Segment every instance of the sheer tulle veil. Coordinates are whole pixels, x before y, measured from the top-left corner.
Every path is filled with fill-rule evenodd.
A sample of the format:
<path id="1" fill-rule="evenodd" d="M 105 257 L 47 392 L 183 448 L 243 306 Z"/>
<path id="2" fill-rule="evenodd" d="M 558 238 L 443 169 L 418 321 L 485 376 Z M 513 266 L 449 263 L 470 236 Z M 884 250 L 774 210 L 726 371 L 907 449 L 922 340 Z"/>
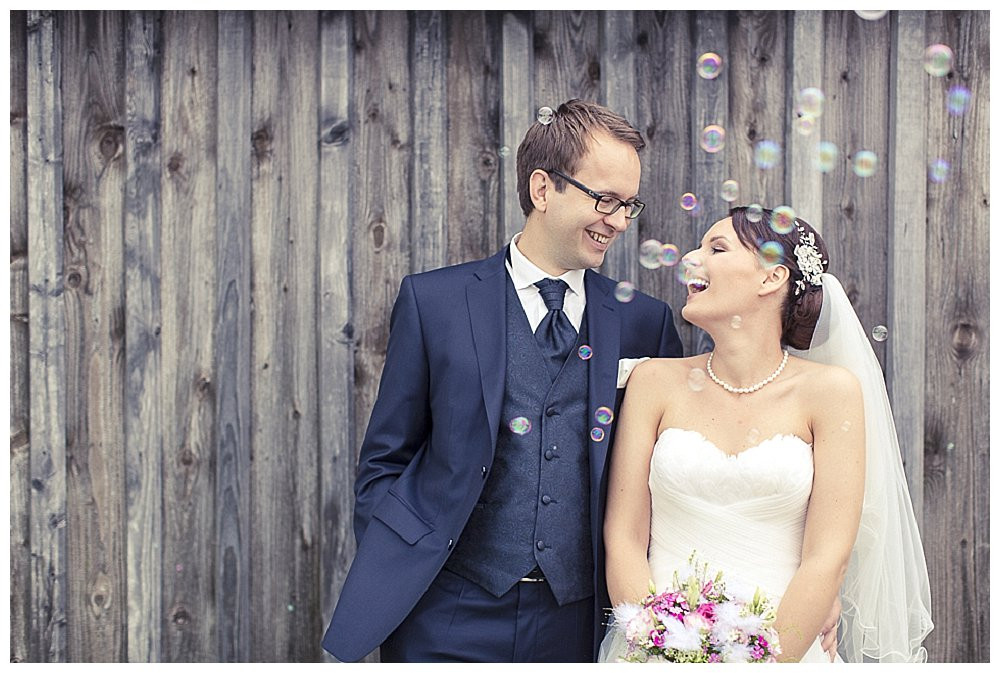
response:
<path id="1" fill-rule="evenodd" d="M 930 592 L 925 558 L 905 479 L 898 441 L 881 368 L 848 297 L 836 277 L 826 272 L 822 277 L 823 305 L 810 348 L 805 351 L 789 349 L 792 354 L 812 361 L 841 366 L 851 371 L 860 381 L 864 398 L 866 441 L 866 484 L 860 526 L 841 593 L 842 613 L 838 650 L 844 661 L 926 662 L 927 654 L 921 643 L 933 627 L 930 615 Z"/>

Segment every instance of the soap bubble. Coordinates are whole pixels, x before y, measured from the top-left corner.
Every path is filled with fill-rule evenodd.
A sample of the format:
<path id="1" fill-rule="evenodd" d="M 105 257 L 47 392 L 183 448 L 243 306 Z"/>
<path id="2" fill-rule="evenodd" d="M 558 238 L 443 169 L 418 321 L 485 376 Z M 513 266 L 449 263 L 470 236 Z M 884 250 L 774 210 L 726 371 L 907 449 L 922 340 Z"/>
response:
<path id="1" fill-rule="evenodd" d="M 818 144 L 814 165 L 818 170 L 824 173 L 831 172 L 835 167 L 839 152 L 838 148 L 833 142 L 827 141 L 823 141 Z"/>
<path id="2" fill-rule="evenodd" d="M 742 317 L 738 315 L 735 315 L 731 318 L 730 325 L 732 329 L 740 329 L 742 325 Z"/>
<path id="3" fill-rule="evenodd" d="M 759 441 L 760 437 L 760 431 L 755 428 L 751 428 L 748 432 L 746 438 L 746 443 L 748 447 L 753 447 L 757 445 Z"/>
<path id="4" fill-rule="evenodd" d="M 695 194 L 688 192 L 680 196 L 680 205 L 683 210 L 688 211 L 692 211 L 698 204 L 698 200 Z"/>
<path id="5" fill-rule="evenodd" d="M 763 266 L 768 267 L 783 263 L 784 258 L 782 245 L 776 241 L 768 241 L 761 244 L 758 250 L 758 258 Z"/>
<path id="6" fill-rule="evenodd" d="M 723 127 L 718 125 L 709 125 L 703 129 L 700 140 L 700 145 L 703 150 L 709 153 L 715 153 L 723 149 L 725 142 L 725 137 L 726 133 Z"/>
<path id="7" fill-rule="evenodd" d="M 680 258 L 680 250 L 676 245 L 670 244 L 663 244 L 661 249 L 660 264 L 663 266 L 674 266 Z"/>
<path id="8" fill-rule="evenodd" d="M 806 115 L 813 117 L 820 117 L 823 112 L 823 107 L 825 100 L 825 95 L 821 89 L 814 87 L 809 87 L 801 90 L 797 96 L 797 110 Z"/>
<path id="9" fill-rule="evenodd" d="M 651 269 L 655 269 L 659 268 L 661 264 L 660 259 L 662 252 L 662 243 L 654 239 L 649 239 L 640 244 L 640 251 L 639 262 L 644 268 Z"/>
<path id="10" fill-rule="evenodd" d="M 868 21 L 875 21 L 880 19 L 887 14 L 887 10 L 855 10 L 855 13 L 861 18 Z"/>
<path id="11" fill-rule="evenodd" d="M 779 161 L 781 157 L 781 150 L 779 144 L 771 140 L 762 140 L 756 144 L 754 152 L 754 160 L 756 165 L 762 169 L 769 169 L 774 167 Z"/>
<path id="12" fill-rule="evenodd" d="M 519 435 L 524 435 L 531 431 L 531 424 L 530 420 L 522 416 L 512 418 L 508 425 L 512 433 Z"/>
<path id="13" fill-rule="evenodd" d="M 696 269 L 700 268 L 701 264 L 689 258 L 683 258 L 675 270 L 675 277 L 681 284 L 686 285 L 689 280 Z"/>
<path id="14" fill-rule="evenodd" d="M 929 178 L 932 182 L 939 183 L 946 181 L 950 170 L 950 163 L 944 159 L 939 158 L 933 161 L 930 165 L 928 173 Z"/>
<path id="15" fill-rule="evenodd" d="M 510 148 L 507 146 L 501 146 L 498 151 L 499 156 L 502 158 L 507 158 L 510 154 Z"/>
<path id="16" fill-rule="evenodd" d="M 876 172 L 877 162 L 877 156 L 873 151 L 863 150 L 855 153 L 853 164 L 853 170 L 856 175 L 863 178 L 871 177 Z"/>
<path id="17" fill-rule="evenodd" d="M 756 203 L 753 203 L 748 206 L 745 213 L 748 221 L 754 223 L 759 222 L 763 216 L 763 209 L 761 205 Z"/>
<path id="18" fill-rule="evenodd" d="M 544 125 L 550 124 L 554 118 L 554 111 L 549 106 L 543 106 L 538 109 L 536 116 L 538 122 Z"/>
<path id="19" fill-rule="evenodd" d="M 698 392 L 703 391 L 707 377 L 705 371 L 699 368 L 693 368 L 689 373 L 687 381 L 689 386 L 693 391 Z"/>
<path id="20" fill-rule="evenodd" d="M 953 52 L 949 47 L 943 44 L 935 44 L 927 47 L 924 54 L 924 68 L 927 73 L 933 76 L 940 77 L 946 76 L 952 70 Z"/>
<path id="21" fill-rule="evenodd" d="M 722 65 L 722 58 L 717 54 L 712 52 L 708 52 L 701 55 L 697 60 L 696 69 L 699 76 L 704 79 L 708 80 L 715 79 L 721 73 Z"/>
<path id="22" fill-rule="evenodd" d="M 600 425 L 609 425 L 612 421 L 614 417 L 613 411 L 610 408 L 602 406 L 595 411 L 595 418 Z"/>
<path id="23" fill-rule="evenodd" d="M 635 288 L 634 284 L 628 281 L 621 281 L 616 286 L 614 292 L 615 298 L 621 303 L 626 303 L 631 302 L 634 298 L 635 292 Z"/>
<path id="24" fill-rule="evenodd" d="M 872 330 L 872 337 L 875 341 L 879 342 L 883 342 L 887 340 L 888 334 L 888 329 L 883 325 L 876 325 Z"/>
<path id="25" fill-rule="evenodd" d="M 845 420 L 842 424 L 841 427 L 842 431 L 846 432 L 849 431 L 852 426 L 851 422 L 849 420 Z"/>
<path id="26" fill-rule="evenodd" d="M 580 359 L 585 361 L 590 359 L 593 355 L 593 349 L 588 345 L 581 345 L 578 350 L 578 355 Z"/>
<path id="27" fill-rule="evenodd" d="M 775 233 L 782 234 L 789 234 L 794 228 L 796 215 L 793 209 L 788 206 L 782 205 L 773 210 L 770 222 L 770 227 Z"/>
<path id="28" fill-rule="evenodd" d="M 803 115 L 796 118 L 793 123 L 794 130 L 800 135 L 806 136 L 812 134 L 817 125 L 816 118 L 810 115 Z"/>
<path id="29" fill-rule="evenodd" d="M 720 195 L 723 200 L 730 203 L 736 201 L 739 197 L 739 184 L 736 180 L 728 179 L 722 183 L 721 191 Z"/>
<path id="30" fill-rule="evenodd" d="M 596 442 L 599 442 L 603 440 L 605 436 L 605 432 L 602 428 L 594 427 L 590 433 L 591 439 Z"/>
<path id="31" fill-rule="evenodd" d="M 971 99 L 971 93 L 969 89 L 961 85 L 955 85 L 949 89 L 947 96 L 947 106 L 949 113 L 955 116 L 960 116 L 964 114 Z"/>

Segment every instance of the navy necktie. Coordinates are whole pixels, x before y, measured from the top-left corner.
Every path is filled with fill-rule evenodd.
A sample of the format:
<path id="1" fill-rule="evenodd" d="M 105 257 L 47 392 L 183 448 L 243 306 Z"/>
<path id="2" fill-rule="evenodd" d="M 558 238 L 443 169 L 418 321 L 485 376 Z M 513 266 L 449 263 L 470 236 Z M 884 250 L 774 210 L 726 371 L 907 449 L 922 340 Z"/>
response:
<path id="1" fill-rule="evenodd" d="M 557 376 L 577 338 L 577 333 L 563 310 L 565 293 L 568 288 L 567 283 L 561 280 L 546 278 L 535 283 L 548 310 L 535 332 L 535 337 L 544 356 L 553 379 Z"/>

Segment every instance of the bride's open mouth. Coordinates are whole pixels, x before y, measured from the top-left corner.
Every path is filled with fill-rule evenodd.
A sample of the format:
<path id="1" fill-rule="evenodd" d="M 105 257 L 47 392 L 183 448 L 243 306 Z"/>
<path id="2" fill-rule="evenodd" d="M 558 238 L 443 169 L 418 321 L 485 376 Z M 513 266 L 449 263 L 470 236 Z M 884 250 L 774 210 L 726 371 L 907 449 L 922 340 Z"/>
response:
<path id="1" fill-rule="evenodd" d="M 687 284 L 689 295 L 695 294 L 704 291 L 709 287 L 710 283 L 706 280 L 699 278 L 692 278 L 687 281 Z"/>

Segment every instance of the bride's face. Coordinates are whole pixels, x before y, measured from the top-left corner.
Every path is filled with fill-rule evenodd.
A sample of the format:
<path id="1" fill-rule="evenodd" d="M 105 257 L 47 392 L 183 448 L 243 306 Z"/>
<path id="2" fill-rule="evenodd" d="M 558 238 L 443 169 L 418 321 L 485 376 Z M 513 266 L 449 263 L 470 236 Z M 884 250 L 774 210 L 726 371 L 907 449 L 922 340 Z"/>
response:
<path id="1" fill-rule="evenodd" d="M 687 279 L 688 293 L 686 303 L 682 310 L 683 317 L 691 323 L 707 329 L 708 325 L 724 320 L 728 323 L 752 310 L 760 299 L 759 290 L 768 272 L 761 264 L 755 252 L 747 249 L 740 241 L 734 229 L 731 216 L 715 223 L 704 235 L 699 247 L 687 253 L 681 262 L 688 268 Z"/>

